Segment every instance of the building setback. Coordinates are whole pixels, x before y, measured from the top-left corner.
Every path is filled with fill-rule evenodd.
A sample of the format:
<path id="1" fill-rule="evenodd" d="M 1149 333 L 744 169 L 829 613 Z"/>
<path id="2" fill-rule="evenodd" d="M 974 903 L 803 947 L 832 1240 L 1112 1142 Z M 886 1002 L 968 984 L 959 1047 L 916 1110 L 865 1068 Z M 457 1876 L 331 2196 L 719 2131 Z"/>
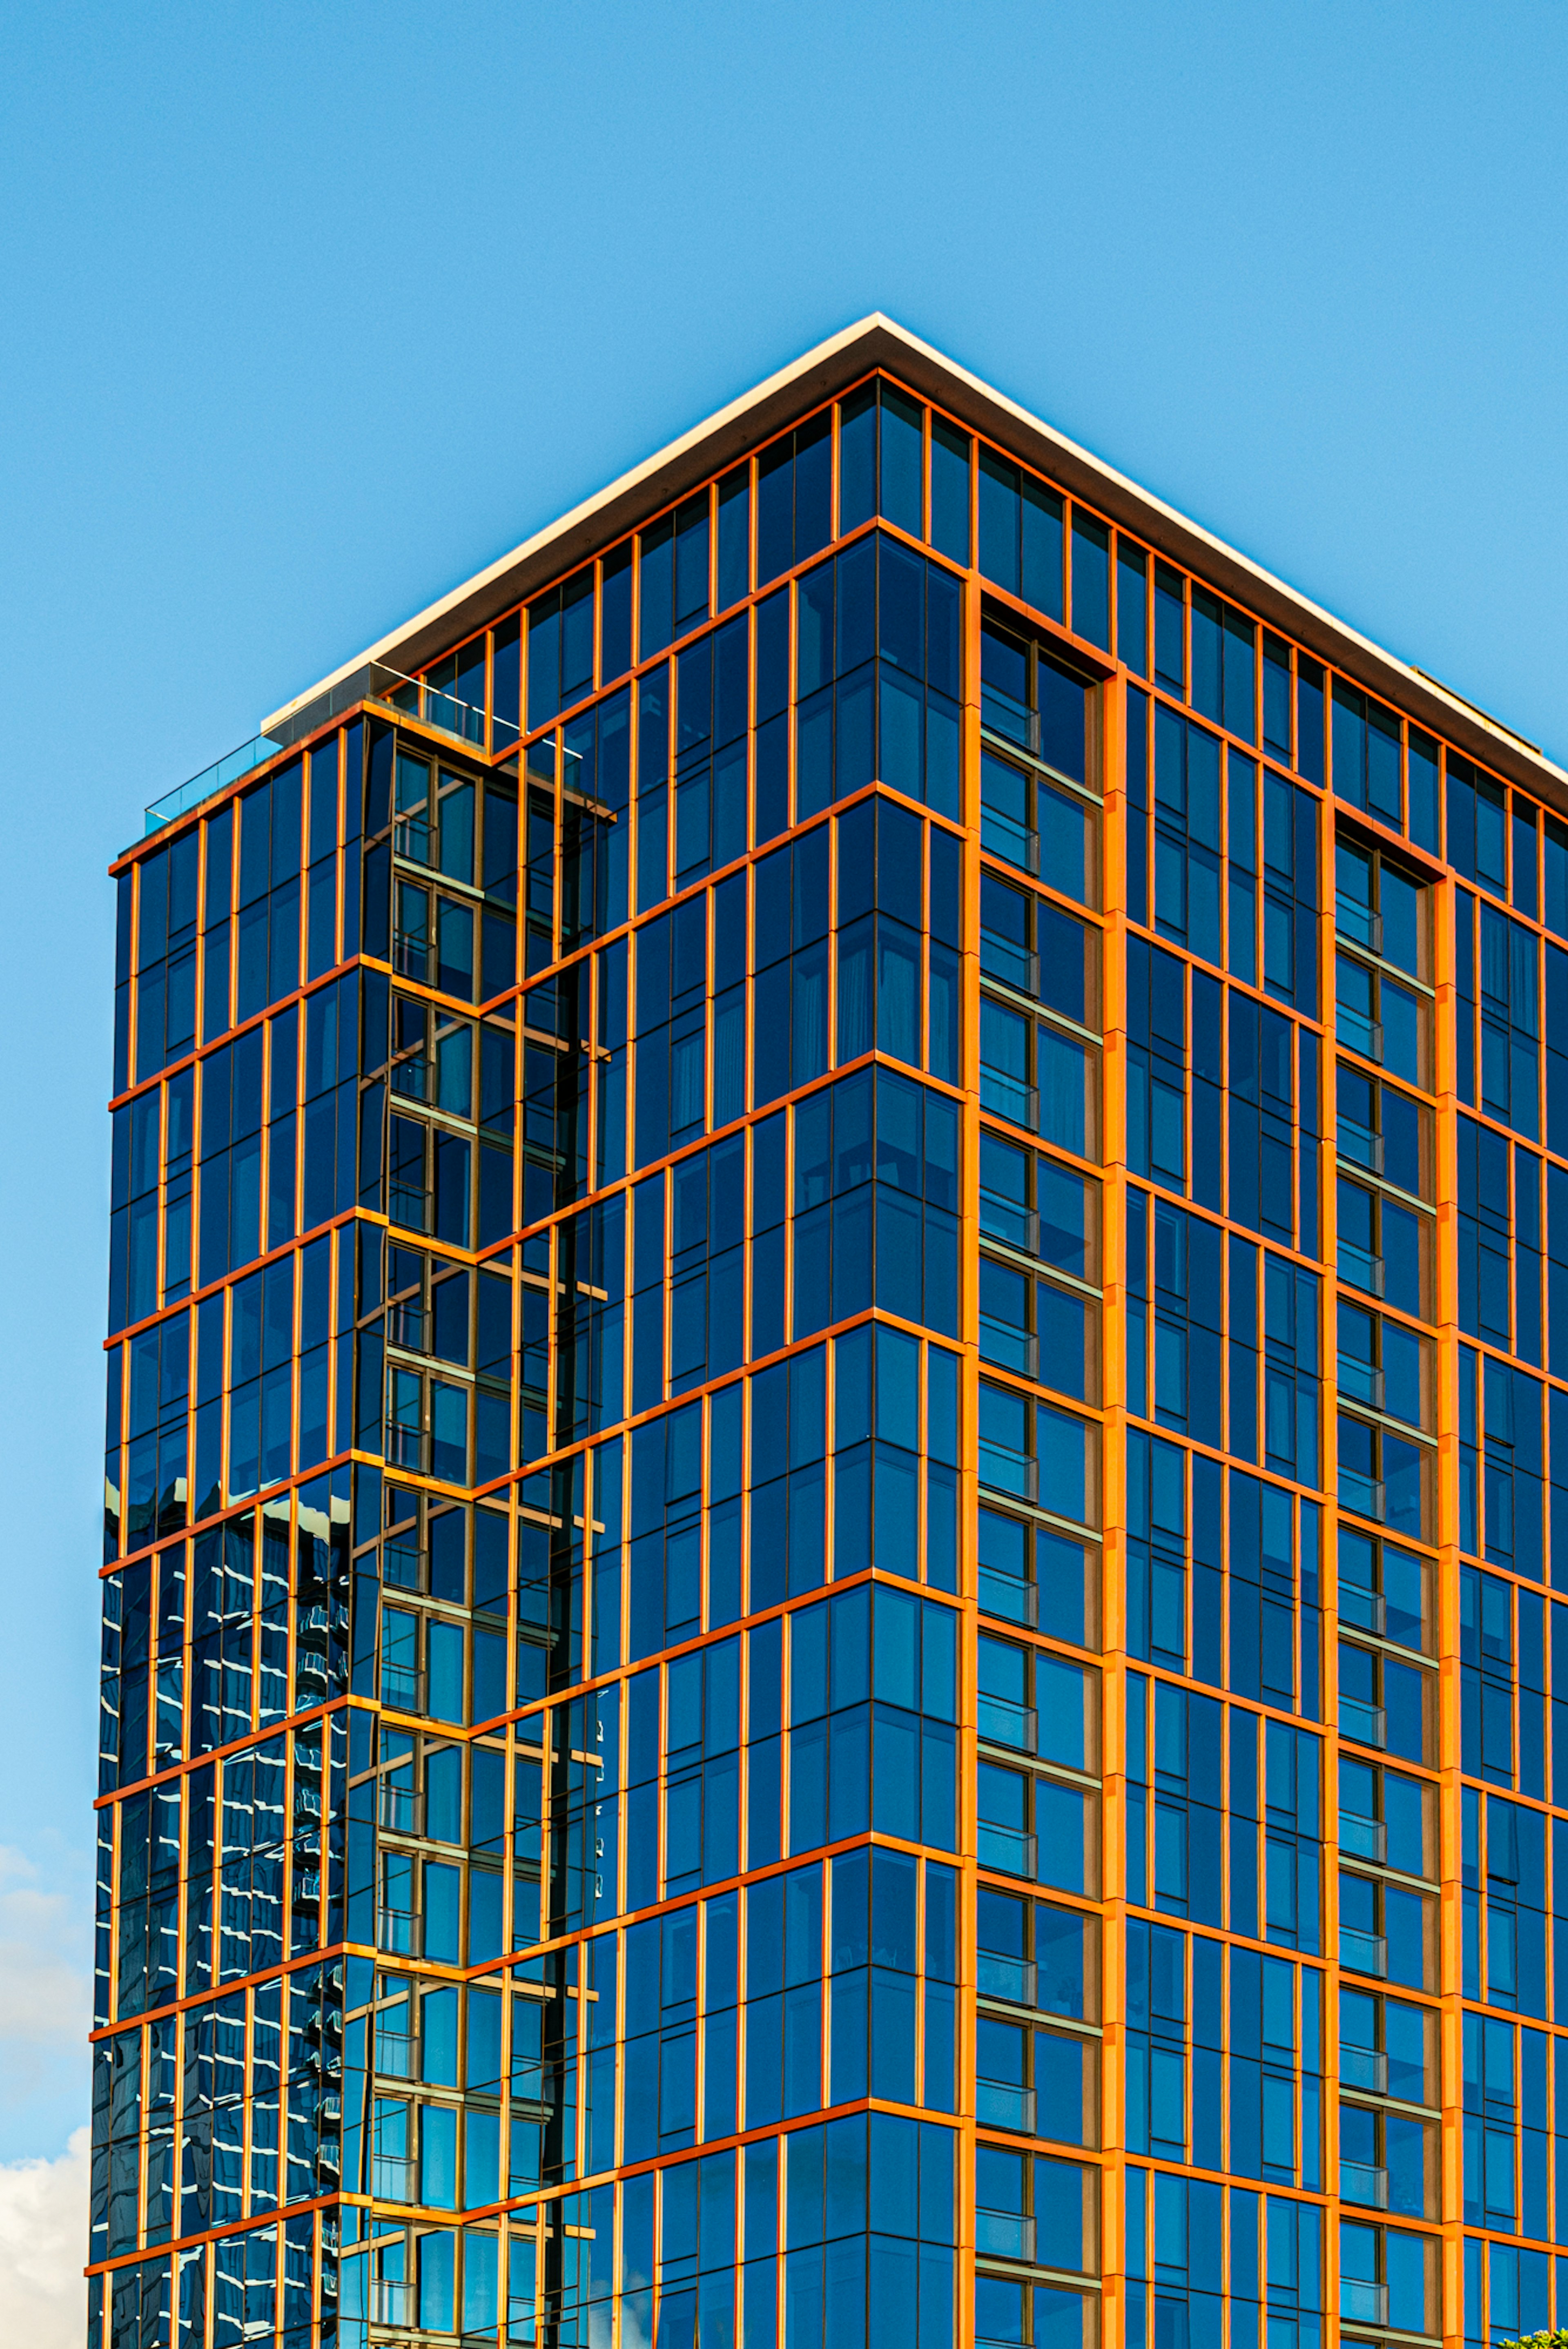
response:
<path id="1" fill-rule="evenodd" d="M 1568 2313 L 1568 774 L 883 318 L 826 343 L 274 715 L 257 740 L 158 804 L 119 862 L 90 2255 L 93 2349 L 538 2344 L 538 2349 L 1290 2349 L 1504 2339 Z"/>

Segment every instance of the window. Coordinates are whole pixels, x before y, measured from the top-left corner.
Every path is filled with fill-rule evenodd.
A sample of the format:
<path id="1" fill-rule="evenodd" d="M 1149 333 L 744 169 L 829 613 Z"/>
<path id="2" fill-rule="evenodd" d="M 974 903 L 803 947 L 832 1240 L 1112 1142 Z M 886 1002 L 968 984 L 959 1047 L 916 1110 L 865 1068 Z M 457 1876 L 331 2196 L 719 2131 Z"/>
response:
<path id="1" fill-rule="evenodd" d="M 1098 1050 L 1054 1027 L 992 997 L 983 996 L 981 1008 L 981 1095 L 982 1107 L 1079 1156 L 1094 1156 L 1097 1152 Z"/>
<path id="2" fill-rule="evenodd" d="M 1383 1065 L 1406 1081 L 1430 1089 L 1431 1009 L 1429 999 L 1398 984 L 1367 962 L 1341 951 L 1336 957 L 1336 1019 L 1340 1040 L 1375 1064 Z"/>
<path id="3" fill-rule="evenodd" d="M 1064 618 L 1064 501 L 1033 475 L 982 445 L 979 465 L 980 570 L 1001 586 L 1054 620 Z"/>
<path id="4" fill-rule="evenodd" d="M 1433 1672 L 1342 1637 L 1339 1651 L 1339 1715 L 1342 1735 L 1417 1763 L 1432 1764 L 1436 1758 L 1437 1684 Z M 1364 1538 L 1346 1528 L 1342 1539 L 1342 1551 Z"/>
<path id="5" fill-rule="evenodd" d="M 1351 1063 L 1340 1061 L 1336 1069 L 1336 1118 L 1338 1155 L 1412 1196 L 1428 1201 L 1433 1197 L 1434 1141 L 1432 1112 L 1424 1103 Z"/>
<path id="6" fill-rule="evenodd" d="M 1435 1237 L 1433 1218 L 1417 1215 L 1389 1197 L 1340 1175 L 1337 1189 L 1337 1271 L 1341 1280 L 1417 1316 L 1429 1316 Z"/>
<path id="7" fill-rule="evenodd" d="M 1431 1084 L 1430 889 L 1383 854 L 1342 835 L 1336 844 L 1336 922 L 1341 948 L 1336 958 L 1336 1008 L 1340 1039 L 1361 1056 L 1426 1089 Z M 1352 942 L 1361 951 L 1353 955 L 1343 950 Z"/>
<path id="8" fill-rule="evenodd" d="M 1342 833 L 1335 843 L 1335 920 L 1340 934 L 1411 978 L 1426 983 L 1431 978 L 1431 891 L 1428 884 L 1384 852 Z"/>
<path id="9" fill-rule="evenodd" d="M 1447 856 L 1456 870 L 1502 898 L 1507 895 L 1508 830 L 1506 817 L 1507 795 L 1502 785 L 1468 761 L 1449 751 L 1447 757 Z"/>
<path id="10" fill-rule="evenodd" d="M 1249 741 L 1255 740 L 1256 626 L 1247 616 L 1194 583 L 1191 591 L 1191 689 L 1193 708 Z"/>
<path id="11" fill-rule="evenodd" d="M 1340 2314 L 1342 2323 L 1390 2326 L 1399 2331 L 1431 2334 L 1440 2329 L 1440 2246 L 1438 2239 L 1345 2220 L 1340 2226 Z"/>
<path id="12" fill-rule="evenodd" d="M 1392 2097 L 1407 2104 L 1435 2107 L 1440 2100 L 1438 2018 L 1436 2012 L 1377 1993 L 1345 1989 L 1340 1994 L 1340 2069 L 1343 2086 L 1354 2092 Z"/>
<path id="13" fill-rule="evenodd" d="M 980 1260 L 980 1347 L 982 1361 L 1053 1388 L 1081 1402 L 1097 1402 L 1099 1395 L 1099 1314 L 1093 1301 L 983 1252 Z"/>
<path id="14" fill-rule="evenodd" d="M 1344 2200 L 1418 2219 L 1438 2217 L 1438 2127 L 1401 2112 L 1361 2105 L 1345 2099 L 1340 2105 L 1340 2191 Z"/>
<path id="15" fill-rule="evenodd" d="M 1070 2271 L 1096 2273 L 1099 2266 L 1099 2170 L 981 2142 L 976 2150 L 976 2255 L 1023 2261 Z M 977 2293 L 992 2280 L 977 2279 Z"/>
<path id="16" fill-rule="evenodd" d="M 483 746 L 485 739 L 486 671 L 486 636 L 482 633 L 424 671 L 422 700 L 425 722 Z M 588 624 L 590 648 L 592 619 L 590 604 Z M 501 747 L 505 736 L 498 733 L 496 748 Z M 410 697 L 405 706 L 416 708 Z"/>
<path id="17" fill-rule="evenodd" d="M 1053 1514 L 1082 1526 L 1098 1522 L 1097 1432 L 1091 1424 L 984 1380 L 980 1386 L 980 1482 L 999 1493 L 1049 1506 Z"/>
<path id="18" fill-rule="evenodd" d="M 1045 1154 L 1006 1141 L 984 1128 L 981 1137 L 981 1226 L 983 1233 L 1012 1248 L 1046 1262 L 1078 1281 L 1098 1285 L 1100 1193 L 1098 1185 Z"/>
<path id="19" fill-rule="evenodd" d="M 1340 1506 L 1417 1539 L 1429 1539 L 1430 1495 L 1435 1454 L 1426 1447 L 1342 1411 L 1338 1421 Z"/>
<path id="20" fill-rule="evenodd" d="M 1063 1891 L 1097 1899 L 1099 1881 L 1099 1809 L 1097 1794 L 1090 1788 L 1039 1771 L 1010 1767 L 982 1756 L 977 1766 L 978 1857 L 981 1868 L 1034 1881 Z"/>
<path id="21" fill-rule="evenodd" d="M 1096 1915 L 982 1885 L 977 1889 L 978 1991 L 984 1997 L 1091 2023 L 1099 2018 L 1100 1920 Z"/>
<path id="22" fill-rule="evenodd" d="M 1345 1529 L 1339 1542 L 1339 1609 L 1342 1619 L 1378 1636 L 1424 1652 L 1431 1640 L 1432 1568 L 1429 1560 L 1365 1534 Z"/>
<path id="23" fill-rule="evenodd" d="M 1428 1783 L 1348 1755 L 1340 1756 L 1338 1838 L 1342 1854 L 1352 1859 L 1386 1867 L 1407 1876 L 1436 1881 L 1438 1863 L 1437 1788 Z"/>
<path id="24" fill-rule="evenodd" d="M 1340 1963 L 1346 1968 L 1418 1990 L 1436 1988 L 1437 1900 L 1391 1880 L 1342 1868 L 1339 1878 Z"/>
<path id="25" fill-rule="evenodd" d="M 1091 2147 L 1098 2142 L 1098 2042 L 1001 2019 L 981 2010 L 976 2023 L 976 2113 L 980 2125 Z"/>
<path id="26" fill-rule="evenodd" d="M 762 587 L 827 543 L 831 534 L 832 451 L 830 436 L 833 410 L 826 409 L 764 448 L 757 460 L 757 585 Z M 902 512 L 891 518 L 903 523 Z"/>
<path id="27" fill-rule="evenodd" d="M 639 533 L 639 658 L 645 658 L 691 632 L 711 616 L 711 492 L 705 489 Z"/>
<path id="28" fill-rule="evenodd" d="M 978 1732 L 983 1743 L 1060 1764 L 1075 1771 L 1096 1773 L 1099 1766 L 1099 1684 L 1096 1671 L 1050 1652 L 981 1633 L 978 1654 Z"/>
<path id="29" fill-rule="evenodd" d="M 1463 1114 L 1458 1120 L 1459 1328 L 1539 1365 L 1542 1360 L 1542 1161 L 1537 1155 Z"/>
<path id="30" fill-rule="evenodd" d="M 1332 725 L 1333 780 L 1335 795 L 1376 816 L 1397 831 L 1403 828 L 1401 724 L 1397 713 L 1337 677 L 1334 683 Z"/>
<path id="31" fill-rule="evenodd" d="M 378 731 L 372 741 L 366 832 L 379 837 L 365 856 L 365 950 L 405 976 L 468 1002 L 511 988 L 516 981 L 515 922 L 518 817 L 515 787 L 509 781 L 480 781 L 418 754 L 390 733 Z M 530 858 L 545 857 L 549 885 L 542 926 L 535 910 L 533 957 L 548 959 L 554 951 L 554 791 L 532 793 Z M 554 737 L 530 752 L 530 762 L 548 759 L 554 785 Z"/>
<path id="32" fill-rule="evenodd" d="M 952 576 L 882 533 L 875 533 L 805 574 L 796 585 L 796 822 L 875 779 L 952 817 L 959 815 L 959 592 Z"/>
<path id="33" fill-rule="evenodd" d="M 1043 777 L 981 749 L 981 844 L 988 852 L 1042 880 L 1077 903 L 1097 904 L 1098 825 L 1093 807 Z"/>
<path id="34" fill-rule="evenodd" d="M 1220 740 L 1160 703 L 1155 709 L 1155 927 L 1212 965 L 1221 964 Z"/>
<path id="35" fill-rule="evenodd" d="M 982 1613 L 1042 1631 L 1079 1647 L 1098 1646 L 1099 1555 L 1096 1547 L 988 1506 L 979 1510 L 979 1598 Z"/>
<path id="36" fill-rule="evenodd" d="M 1082 787 L 1090 785 L 1091 729 L 1094 688 L 1090 679 L 1064 664 L 1033 638 L 1021 636 L 989 616 L 981 625 L 981 722 L 986 731 L 1023 751 L 1057 775 Z"/>
<path id="37" fill-rule="evenodd" d="M 1435 1405 L 1431 1342 L 1390 1319 L 1342 1299 L 1338 1308 L 1338 1387 L 1341 1393 L 1409 1426 L 1429 1430 Z"/>
<path id="38" fill-rule="evenodd" d="M 984 974 L 1085 1027 L 1098 1028 L 1098 934 L 1093 927 L 1062 912 L 1047 900 L 1012 886 L 988 871 L 981 872 L 981 964 Z"/>

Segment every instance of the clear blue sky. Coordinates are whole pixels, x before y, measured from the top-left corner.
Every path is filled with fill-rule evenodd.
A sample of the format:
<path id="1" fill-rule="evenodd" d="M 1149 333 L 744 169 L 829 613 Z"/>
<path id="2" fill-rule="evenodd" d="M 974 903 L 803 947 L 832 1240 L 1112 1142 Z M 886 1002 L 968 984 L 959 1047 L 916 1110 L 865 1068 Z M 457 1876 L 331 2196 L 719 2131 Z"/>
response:
<path id="1" fill-rule="evenodd" d="M 3 1192 L 5 1533 L 0 1576 L 0 2160 L 55 2152 L 88 2109 L 69 1985 L 7 1964 L 7 1942 L 88 1959 L 112 916 L 105 863 L 138 833 L 141 805 L 252 733 L 258 716 L 814 340 L 878 306 L 1560 757 L 1568 754 L 1563 169 L 1568 15 L 1560 5 L 509 5 L 113 8 L 67 5 L 10 12 L 0 112 L 0 592 L 7 680 L 0 698 L 6 872 Z"/>

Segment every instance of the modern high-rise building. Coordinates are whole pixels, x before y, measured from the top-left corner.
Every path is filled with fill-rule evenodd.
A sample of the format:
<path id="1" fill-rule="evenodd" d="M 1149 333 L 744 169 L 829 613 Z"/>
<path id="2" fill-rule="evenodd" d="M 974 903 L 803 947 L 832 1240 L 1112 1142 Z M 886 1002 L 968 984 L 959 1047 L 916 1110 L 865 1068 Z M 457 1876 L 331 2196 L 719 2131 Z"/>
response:
<path id="1" fill-rule="evenodd" d="M 878 316 L 807 355 L 289 703 L 254 742 L 158 804 L 119 862 L 90 2285 L 94 2349 L 1272 2349 L 1487 2344 L 1568 2315 L 1568 772 Z"/>

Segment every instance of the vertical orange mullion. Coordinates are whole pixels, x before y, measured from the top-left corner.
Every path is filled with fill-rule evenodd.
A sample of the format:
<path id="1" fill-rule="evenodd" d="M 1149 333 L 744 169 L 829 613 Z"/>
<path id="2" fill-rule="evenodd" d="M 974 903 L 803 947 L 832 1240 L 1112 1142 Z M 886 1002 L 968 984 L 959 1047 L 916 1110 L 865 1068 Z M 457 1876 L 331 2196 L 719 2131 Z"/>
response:
<path id="1" fill-rule="evenodd" d="M 842 398 L 835 398 L 829 405 L 829 459 L 830 462 L 829 545 L 835 544 L 841 534 L 839 523 L 840 504 L 840 435 Z"/>
<path id="2" fill-rule="evenodd" d="M 565 757 L 564 729 L 557 724 L 553 732 L 555 784 L 553 792 L 552 886 L 552 922 L 551 965 L 560 960 L 564 888 L 564 821 Z M 526 963 L 526 936 L 527 909 L 525 901 L 522 911 L 524 930 L 524 958 Z"/>
<path id="3" fill-rule="evenodd" d="M 1337 1580 L 1337 1413 L 1331 1401 L 1320 1414 L 1322 1540 L 1319 1559 L 1324 1785 L 1322 1910 L 1324 1994 L 1321 2005 L 1322 2168 L 1325 2194 L 1324 2286 L 1327 2309 L 1337 2312 L 1339 2302 L 1338 2052 L 1339 2039 Z M 1318 842 L 1318 936 L 1317 980 L 1323 1032 L 1319 1075 L 1319 1171 L 1320 1266 L 1324 1311 L 1320 1341 L 1326 1364 L 1337 1319 L 1337 1185 L 1324 1176 L 1332 1166 L 1336 1100 L 1333 928 L 1335 857 L 1333 801 L 1325 793 L 1319 804 Z M 1325 1398 L 1336 1392 L 1325 1376 Z"/>
<path id="4" fill-rule="evenodd" d="M 784 711 L 786 729 L 786 816 L 785 832 L 792 831 L 796 821 L 796 727 L 795 686 L 797 671 L 798 609 L 794 575 L 787 575 L 782 584 L 787 598 L 787 667 Z"/>
<path id="5" fill-rule="evenodd" d="M 1121 543 L 1121 532 L 1107 525 L 1107 620 L 1108 642 L 1106 649 L 1110 657 L 1118 661 L 1119 677 L 1119 550 Z"/>
<path id="6" fill-rule="evenodd" d="M 336 818 L 336 843 L 331 859 L 334 896 L 332 962 L 335 966 L 344 958 L 342 929 L 346 887 L 346 867 L 348 854 L 348 798 L 350 780 L 347 771 L 347 729 L 339 729 L 337 735 L 337 783 Z M 306 965 L 308 968 L 308 931 L 306 937 Z"/>
<path id="7" fill-rule="evenodd" d="M 1102 1655 L 1102 1962 L 1101 2191 L 1103 2349 L 1121 2349 L 1126 2328 L 1125 2128 L 1127 1868 L 1127 1446 L 1126 1205 L 1127 900 L 1126 671 L 1120 665 L 1099 694 L 1101 774 L 1105 812 L 1102 829 L 1102 1059 L 1101 1156 L 1104 1171 L 1101 1221 L 1102 1347 L 1101 1650 Z"/>
<path id="8" fill-rule="evenodd" d="M 1435 1013 L 1433 1089 L 1437 1097 L 1435 1185 L 1437 1215 L 1432 1313 L 1437 1346 L 1438 1496 L 1437 1651 L 1438 1661 L 1439 1930 L 1441 2195 L 1444 2334 L 1456 2340 L 1463 2330 L 1462 1940 L 1463 1922 L 1459 1636 L 1460 1554 L 1457 1210 L 1457 994 L 1453 935 L 1456 889 L 1449 872 L 1433 893 Z"/>
<path id="9" fill-rule="evenodd" d="M 963 1109 L 961 1321 L 961 1411 L 959 1587 L 962 1603 L 962 1663 L 959 1692 L 960 1841 L 963 1928 L 959 1934 L 959 2013 L 958 2095 L 961 2163 L 957 2234 L 958 2335 L 963 2341 L 972 2330 L 976 2238 L 974 2191 L 977 2132 L 974 2044 L 977 1977 L 975 1920 L 978 1881 L 977 1763 L 978 1516 L 978 1319 L 980 1080 L 979 1040 L 981 586 L 978 571 L 971 567 L 963 603 L 961 814 L 964 824 L 964 865 L 961 955 L 961 1059 Z M 971 512 L 971 555 L 975 548 Z"/>
<path id="10" fill-rule="evenodd" d="M 1064 625 L 1069 632 L 1073 632 L 1073 561 L 1074 524 L 1076 499 L 1064 498 L 1063 548 L 1063 597 Z"/>

